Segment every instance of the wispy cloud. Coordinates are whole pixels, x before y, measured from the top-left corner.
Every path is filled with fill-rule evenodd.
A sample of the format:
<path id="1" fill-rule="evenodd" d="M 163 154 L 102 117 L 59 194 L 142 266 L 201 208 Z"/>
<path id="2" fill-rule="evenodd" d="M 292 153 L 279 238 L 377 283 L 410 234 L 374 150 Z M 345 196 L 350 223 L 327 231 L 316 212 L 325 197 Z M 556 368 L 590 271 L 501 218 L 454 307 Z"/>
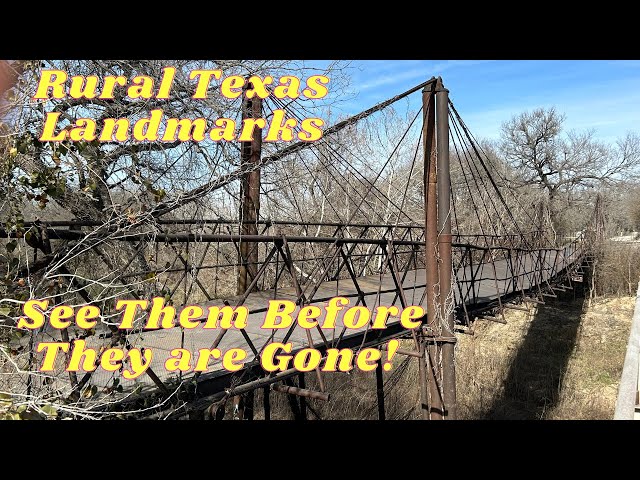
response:
<path id="1" fill-rule="evenodd" d="M 404 62 L 393 61 L 385 62 L 388 68 L 383 68 L 379 65 L 377 72 L 384 71 L 395 70 L 394 73 L 373 76 L 373 72 L 368 72 L 370 80 L 362 83 L 358 86 L 360 90 L 366 90 L 387 85 L 399 84 L 409 80 L 424 78 L 428 75 L 436 75 L 453 68 L 464 67 L 469 67 L 488 62 L 487 60 L 450 60 L 448 61 L 431 64 L 426 61 L 410 61 L 409 65 L 414 65 L 418 62 L 419 66 L 407 69 L 402 69 Z"/>
<path id="2" fill-rule="evenodd" d="M 594 129 L 598 138 L 606 142 L 612 142 L 629 131 L 638 130 L 640 123 L 640 92 L 625 95 L 603 96 L 594 100 L 588 96 L 578 96 L 574 98 L 561 97 L 557 98 L 544 97 L 540 98 L 530 98 L 523 102 L 511 103 L 497 108 L 478 111 L 465 111 L 464 107 L 458 108 L 465 121 L 476 136 L 492 139 L 496 139 L 500 136 L 501 125 L 515 115 L 541 107 L 549 108 L 554 107 L 567 116 L 564 125 L 564 131 Z"/>
<path id="3" fill-rule="evenodd" d="M 406 70 L 401 73 L 378 76 L 371 80 L 371 81 L 360 84 L 359 89 L 362 91 L 386 85 L 396 84 L 406 80 L 416 79 L 425 76 L 425 68 L 417 68 L 410 70 Z"/>
<path id="4" fill-rule="evenodd" d="M 497 139 L 503 122 L 524 111 L 540 107 L 555 107 L 566 115 L 565 130 L 595 129 L 597 137 L 604 141 L 612 141 L 630 131 L 640 131 L 640 61 L 562 61 L 558 60 L 532 61 L 468 61 L 460 60 L 440 61 L 420 60 L 408 61 L 355 61 L 356 73 L 353 78 L 352 87 L 357 95 L 342 106 L 344 113 L 353 114 L 392 96 L 433 75 L 441 75 L 450 91 L 450 97 L 476 137 Z M 420 108 L 420 99 L 419 95 L 407 99 L 407 108 Z"/>

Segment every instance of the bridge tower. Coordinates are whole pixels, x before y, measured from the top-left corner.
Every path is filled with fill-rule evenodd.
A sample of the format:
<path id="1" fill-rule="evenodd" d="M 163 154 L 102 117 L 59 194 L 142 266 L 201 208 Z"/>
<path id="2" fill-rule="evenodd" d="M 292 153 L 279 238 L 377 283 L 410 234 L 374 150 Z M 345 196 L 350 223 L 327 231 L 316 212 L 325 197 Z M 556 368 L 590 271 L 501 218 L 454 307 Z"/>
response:
<path id="1" fill-rule="evenodd" d="M 240 193 L 240 207 L 239 215 L 241 235 L 258 235 L 257 223 L 259 219 L 261 174 L 259 164 L 261 158 L 262 136 L 262 129 L 255 127 L 253 132 L 251 141 L 241 142 L 241 151 L 240 168 L 246 171 L 241 180 Z M 258 251 L 257 242 L 240 241 L 240 263 L 237 287 L 237 294 L 243 294 L 257 274 L 258 266 Z M 242 113 L 242 120 L 262 117 L 262 99 L 257 96 L 250 98 L 243 96 Z M 250 84 L 246 84 L 245 89 L 251 88 Z"/>
<path id="2" fill-rule="evenodd" d="M 427 325 L 423 329 L 420 336 L 420 353 L 425 354 L 420 360 L 420 370 L 422 415 L 424 419 L 456 419 L 456 398 L 454 352 L 455 343 L 454 326 L 454 300 L 451 285 L 452 267 L 450 199 L 451 195 L 449 153 L 449 116 L 448 91 L 439 77 L 423 89 L 423 141 L 425 165 L 424 171 L 426 274 Z"/>
<path id="3" fill-rule="evenodd" d="M 262 129 L 254 127 L 251 141 L 240 142 L 240 168 L 245 171 L 240 183 L 240 196 L 239 219 L 241 235 L 258 235 L 257 222 L 259 220 L 261 173 L 259 165 L 261 159 L 262 137 Z M 237 285 L 237 294 L 241 295 L 245 293 L 258 273 L 258 242 L 241 241 L 239 247 L 239 271 Z M 234 418 L 252 420 L 254 407 L 254 392 L 250 391 L 242 395 L 237 395 L 233 397 L 234 411 Z M 262 117 L 262 99 L 258 96 L 249 99 L 243 94 L 242 113 L 242 120 Z M 244 91 L 251 88 L 251 84 L 247 82 Z M 254 286 L 252 291 L 256 291 L 258 287 Z"/>

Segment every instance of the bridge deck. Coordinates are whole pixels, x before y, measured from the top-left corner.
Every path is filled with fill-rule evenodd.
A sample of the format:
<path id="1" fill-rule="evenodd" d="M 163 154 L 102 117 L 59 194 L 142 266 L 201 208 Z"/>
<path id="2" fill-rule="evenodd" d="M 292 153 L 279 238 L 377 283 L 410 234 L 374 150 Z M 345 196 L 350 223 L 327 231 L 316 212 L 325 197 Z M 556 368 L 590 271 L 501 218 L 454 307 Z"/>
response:
<path id="1" fill-rule="evenodd" d="M 514 274 L 518 291 L 536 288 L 531 282 L 532 277 L 523 272 L 537 271 L 537 279 L 548 280 L 551 272 L 536 267 L 540 260 L 537 254 L 528 254 L 521 257 L 520 265 L 512 265 L 506 260 L 495 260 L 495 274 L 491 262 L 474 266 L 475 298 L 466 302 L 467 308 L 472 310 L 480 304 L 495 303 L 497 298 L 514 293 Z M 211 347 L 220 330 L 206 330 L 199 328 L 182 331 L 179 327 L 128 335 L 129 341 L 134 347 L 150 348 L 153 352 L 151 367 L 162 381 L 177 377 L 176 373 L 167 371 L 163 366 L 173 349 L 182 347 L 196 353 L 199 349 Z M 261 329 L 269 299 L 297 299 L 294 287 L 250 293 L 244 304 L 249 310 L 248 325 L 245 332 L 258 351 L 269 342 L 282 340 L 289 329 L 281 329 L 273 331 Z M 401 305 L 392 275 L 388 273 L 381 275 L 373 275 L 358 278 L 358 284 L 365 296 L 365 305 L 372 310 L 379 305 Z M 387 329 L 372 331 L 366 328 L 345 330 L 345 341 L 333 346 L 356 349 L 365 343 L 369 346 L 378 345 L 406 332 L 399 325 L 397 320 L 390 319 Z M 321 283 L 310 304 L 323 306 L 330 297 L 345 296 L 350 298 L 350 306 L 356 305 L 358 291 L 350 278 Z M 425 269 L 417 269 L 399 273 L 407 305 L 418 304 L 424 305 Z M 126 392 L 139 385 L 145 390 L 155 387 L 152 380 L 146 373 L 134 380 L 126 380 L 120 374 L 107 372 L 99 367 L 92 375 L 91 384 L 98 386 L 99 390 L 111 384 L 112 379 L 117 375 Z M 207 371 L 202 378 L 207 378 L 207 388 L 202 383 L 199 391 L 217 392 L 229 386 L 230 376 L 222 367 L 220 359 L 211 362 Z M 235 347 L 244 349 L 248 354 L 245 364 L 256 359 L 240 330 L 230 329 L 217 347 L 224 351 Z M 564 252 L 547 251 L 546 266 L 556 264 L 556 272 L 575 262 L 579 255 L 565 247 Z M 470 288 L 471 268 L 467 267 L 457 271 L 457 284 L 454 289 L 456 304 L 460 304 L 460 285 L 465 293 Z M 66 361 L 62 355 L 58 355 L 56 378 L 52 387 L 63 388 L 68 385 L 68 377 L 64 370 Z M 293 343 L 293 350 L 308 346 L 307 331 L 297 326 L 288 340 Z M 62 341 L 60 331 L 49 327 L 35 338 L 35 342 L 48 341 Z M 330 343 L 339 338 L 344 328 L 339 314 L 335 329 L 323 329 L 323 334 Z M 87 346 L 96 349 L 109 344 L 110 340 L 97 335 L 87 338 Z M 312 341 L 316 348 L 321 348 L 324 343 L 317 329 L 310 329 Z M 202 305 L 223 305 L 223 300 L 216 300 Z M 37 353 L 35 363 L 41 365 L 43 353 Z M 229 305 L 235 306 L 238 298 L 228 298 Z M 193 375 L 192 371 L 182 374 L 186 377 Z M 28 335 L 21 340 L 28 341 Z M 196 359 L 192 358 L 192 368 Z"/>
<path id="2" fill-rule="evenodd" d="M 185 349 L 195 352 L 199 349 L 211 347 L 220 330 L 206 330 L 199 328 L 182 331 L 179 327 L 130 335 L 129 340 L 136 348 L 144 347 L 153 349 L 152 369 L 163 380 L 176 374 L 165 371 L 164 363 L 170 356 L 170 351 L 183 345 Z M 270 298 L 296 300 L 295 288 L 290 287 L 251 293 L 243 304 L 249 308 L 248 326 L 245 331 L 258 351 L 269 342 L 282 340 L 288 329 L 266 330 L 261 328 Z M 469 300 L 466 305 L 473 307 L 472 303 L 486 303 L 513 292 L 513 279 L 511 268 L 506 260 L 496 260 L 495 271 L 490 263 L 475 267 L 475 284 L 476 296 L 474 301 Z M 366 306 L 372 309 L 378 305 L 401 305 L 392 275 L 388 273 L 383 275 L 374 275 L 358 278 L 359 287 L 364 292 Z M 322 306 L 329 298 L 340 295 L 350 297 L 350 306 L 356 305 L 357 290 L 351 278 L 321 283 L 311 304 Z M 424 304 L 425 269 L 399 273 L 404 277 L 402 285 L 407 304 Z M 223 351 L 236 347 L 244 349 L 248 354 L 246 361 L 252 361 L 255 357 L 239 330 L 232 329 L 227 331 L 218 347 Z M 295 349 L 308 346 L 307 331 L 297 326 L 288 341 L 292 342 Z M 555 262 L 572 263 L 571 252 L 556 254 L 550 251 L 545 263 L 551 264 Z M 113 374 L 98 369 L 93 375 L 92 383 L 105 386 Z M 339 314 L 336 329 L 322 329 L 328 341 L 337 340 L 343 329 Z M 539 260 L 537 255 L 527 255 L 520 266 L 520 271 L 532 271 Z M 518 291 L 532 288 L 530 277 L 523 273 L 518 276 Z M 144 375 L 133 381 L 121 380 L 124 385 L 134 382 L 149 385 L 153 384 L 149 376 Z M 310 329 L 313 345 L 322 345 L 323 341 L 317 329 Z M 471 269 L 467 267 L 457 272 L 458 281 L 471 278 Z M 352 335 L 359 332 L 361 336 L 371 337 L 372 333 L 365 334 L 367 327 L 358 330 L 348 329 L 344 335 Z M 210 362 L 208 372 L 222 370 L 221 360 Z M 222 305 L 221 300 L 204 303 L 203 306 Z M 455 287 L 456 302 L 460 301 L 460 291 Z M 238 298 L 228 298 L 229 303 L 234 307 Z M 98 345 L 99 341 L 92 337 L 90 342 Z M 463 284 L 463 289 L 470 288 L 470 283 Z M 549 274 L 542 271 L 544 281 Z M 389 320 L 389 326 L 399 323 Z M 382 336 L 379 343 L 387 338 Z"/>

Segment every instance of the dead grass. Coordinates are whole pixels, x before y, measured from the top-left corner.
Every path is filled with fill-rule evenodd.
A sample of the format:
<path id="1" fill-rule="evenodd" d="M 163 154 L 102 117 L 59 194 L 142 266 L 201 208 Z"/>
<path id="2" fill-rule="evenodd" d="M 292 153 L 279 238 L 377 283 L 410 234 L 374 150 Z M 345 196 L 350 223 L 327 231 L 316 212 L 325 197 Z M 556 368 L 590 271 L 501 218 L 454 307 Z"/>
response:
<path id="1" fill-rule="evenodd" d="M 378 420 L 377 396 L 375 372 L 365 372 L 355 369 L 351 372 L 323 374 L 325 390 L 330 393 L 330 401 L 306 400 L 307 408 L 307 418 L 311 420 Z M 419 414 L 419 395 L 416 359 L 406 360 L 398 355 L 399 358 L 390 372 L 383 372 L 386 418 L 398 420 L 417 419 Z M 286 394 L 270 391 L 271 412 L 270 419 L 275 420 L 294 420 L 294 415 Z M 263 399 L 265 392 L 261 389 L 255 392 L 254 405 L 254 419 L 259 420 L 264 419 Z M 315 371 L 305 374 L 306 388 L 316 391 L 320 390 Z M 233 417 L 233 404 L 229 400 L 225 408 L 225 419 Z M 298 386 L 298 378 L 292 379 L 294 385 Z M 403 348 L 408 348 L 412 345 L 407 341 Z"/>
<path id="2" fill-rule="evenodd" d="M 472 419 L 485 418 L 497 399 L 504 395 L 505 383 L 512 361 L 522 340 L 526 336 L 531 322 L 526 313 L 518 311 L 510 311 L 505 316 L 508 322 L 506 325 L 489 322 L 476 322 L 474 335 L 458 335 L 458 342 L 456 348 L 456 370 L 458 414 L 461 419 Z"/>
<path id="3" fill-rule="evenodd" d="M 562 388 L 561 402 L 549 412 L 546 418 L 553 419 L 609 419 L 613 418 L 619 383 L 623 365 L 635 301 L 635 297 L 623 297 L 598 300 L 589 307 L 580 325 L 578 340 L 574 353 L 570 358 L 566 371 Z"/>
<path id="4" fill-rule="evenodd" d="M 634 305 L 634 297 L 600 298 L 588 306 L 583 298 L 573 298 L 573 293 L 567 292 L 562 298 L 548 299 L 545 305 L 531 305 L 530 313 L 510 310 L 505 314 L 507 325 L 483 322 L 476 324 L 475 335 L 459 335 L 456 354 L 458 409 L 460 419 L 612 419 Z M 349 374 L 339 373 L 324 375 L 326 389 L 331 395 L 330 402 L 308 400 L 308 419 L 377 419 L 376 385 L 374 372 L 353 371 Z M 392 372 L 384 372 L 386 419 L 417 419 L 420 415 L 416 359 L 399 358 Z M 294 419 L 286 394 L 271 392 L 271 419 Z M 263 419 L 263 391 L 257 391 L 255 399 L 255 419 Z M 306 387 L 315 390 L 319 389 L 315 373 L 306 374 Z M 230 418 L 233 410 L 229 401 L 225 418 Z M 413 345 L 406 343 L 403 347 L 409 349 Z"/>
<path id="5" fill-rule="evenodd" d="M 621 374 L 634 304 L 634 297 L 601 298 L 583 311 L 583 299 L 559 299 L 537 307 L 529 314 L 512 310 L 507 316 L 508 325 L 485 323 L 477 327 L 475 336 L 465 336 L 459 340 L 457 355 L 458 400 L 460 417 L 468 419 L 488 418 L 493 419 L 612 419 L 614 411 L 618 384 Z"/>
<path id="6" fill-rule="evenodd" d="M 595 283 L 595 294 L 600 295 L 634 295 L 640 278 L 640 243 L 627 243 L 612 241 L 604 243 L 601 247 L 601 251 L 595 263 L 594 269 Z"/>

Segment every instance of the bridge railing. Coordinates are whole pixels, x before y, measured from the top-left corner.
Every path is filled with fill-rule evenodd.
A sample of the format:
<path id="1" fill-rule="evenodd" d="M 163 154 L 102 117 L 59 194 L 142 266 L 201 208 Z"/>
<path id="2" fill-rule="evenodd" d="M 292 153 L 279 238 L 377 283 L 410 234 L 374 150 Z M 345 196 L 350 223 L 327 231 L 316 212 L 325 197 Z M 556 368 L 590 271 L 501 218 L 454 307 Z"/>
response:
<path id="1" fill-rule="evenodd" d="M 114 298 L 164 296 L 175 305 L 212 302 L 219 306 L 224 301 L 233 306 L 246 305 L 251 315 L 266 311 L 268 298 L 287 298 L 303 304 L 324 302 L 337 295 L 350 298 L 352 302 L 374 308 L 385 294 L 384 304 L 426 305 L 424 229 L 409 225 L 317 225 L 312 231 L 309 224 L 265 224 L 257 235 L 242 235 L 233 232 L 233 226 L 219 222 L 205 227 L 173 228 L 166 232 L 152 225 L 141 231 L 101 231 L 102 239 L 96 252 L 87 238 L 95 238 L 95 230 L 82 230 L 73 225 L 70 229 L 42 227 L 41 236 L 47 235 L 56 251 L 65 243 L 86 246 L 74 257 L 70 257 L 57 274 L 70 287 L 65 290 L 52 288 L 58 303 L 102 302 L 101 311 L 115 318 Z M 500 239 L 487 236 L 460 236 L 454 237 L 453 249 L 454 291 L 459 322 L 480 310 L 500 306 L 503 298 L 510 295 L 534 295 L 550 280 L 576 263 L 583 251 L 580 238 L 560 248 L 536 248 L 526 241 L 524 247 L 517 246 L 516 238 Z M 245 291 L 237 291 L 238 269 L 248 264 L 239 260 L 242 242 L 256 248 L 259 254 Z M 139 338 L 144 318 L 133 331 L 126 331 L 101 323 L 92 334 L 115 341 Z M 368 341 L 377 346 L 393 336 L 408 335 L 395 324 L 383 334 Z M 336 337 L 335 348 L 341 348 L 345 339 L 361 346 L 361 338 L 346 338 L 345 328 Z M 184 344 L 184 337 L 174 336 L 163 341 L 163 347 L 175 348 Z M 117 263 L 124 266 L 116 271 L 107 267 L 109 259 L 121 254 Z M 162 389 L 162 381 L 150 374 L 151 380 Z M 257 300 L 250 298 L 254 290 L 259 290 Z M 162 331 L 150 335 L 162 336 Z M 249 342 L 252 351 L 257 346 Z"/>
<path id="2" fill-rule="evenodd" d="M 389 272 L 389 257 L 400 274 L 425 267 L 424 226 L 409 224 L 376 224 L 328 222 L 256 221 L 257 235 L 240 235 L 241 227 L 237 222 L 221 219 L 187 220 L 160 220 L 153 232 L 118 235 L 111 242 L 115 251 L 120 241 L 135 245 L 136 256 L 144 262 L 132 261 L 116 274 L 124 285 L 136 285 L 140 296 L 165 296 L 177 303 L 187 304 L 232 297 L 243 292 L 237 290 L 238 269 L 242 267 L 249 268 L 249 283 L 260 273 L 253 286 L 253 290 L 271 290 L 276 294 L 278 289 L 313 283 L 345 280 L 353 284 L 359 278 Z M 487 303 L 487 294 L 479 290 L 479 284 L 488 280 L 494 284 L 493 297 L 522 293 L 533 286 L 539 286 L 573 263 L 581 251 L 582 240 L 579 236 L 561 248 L 542 247 L 544 236 L 538 230 L 519 234 L 491 235 L 475 235 L 459 234 L 453 236 L 453 265 L 456 281 L 456 303 L 458 307 Z M 89 232 L 76 229 L 92 222 L 50 222 L 51 227 L 67 226 L 71 229 L 47 229 L 51 241 L 81 238 Z M 240 249 L 243 242 L 256 252 L 255 261 L 241 260 Z M 285 265 L 277 246 L 283 239 L 287 243 L 289 266 Z"/>
<path id="3" fill-rule="evenodd" d="M 585 251 L 582 237 L 575 237 L 563 246 L 556 248 L 532 248 L 484 247 L 468 244 L 453 244 L 456 305 L 463 310 L 468 321 L 469 315 L 465 305 L 485 309 L 489 303 L 501 307 L 501 298 L 517 296 L 523 299 L 542 296 L 543 290 L 552 289 L 549 281 L 562 274 L 570 285 L 573 270 L 579 265 Z M 491 288 L 487 289 L 487 284 L 492 284 Z M 483 282 L 483 289 L 479 288 Z"/>
<path id="4" fill-rule="evenodd" d="M 614 420 L 627 420 L 640 419 L 640 340 L 640 284 L 639 282 L 637 293 L 635 306 L 625 359 L 619 387 L 617 401 L 614 416 Z"/>

